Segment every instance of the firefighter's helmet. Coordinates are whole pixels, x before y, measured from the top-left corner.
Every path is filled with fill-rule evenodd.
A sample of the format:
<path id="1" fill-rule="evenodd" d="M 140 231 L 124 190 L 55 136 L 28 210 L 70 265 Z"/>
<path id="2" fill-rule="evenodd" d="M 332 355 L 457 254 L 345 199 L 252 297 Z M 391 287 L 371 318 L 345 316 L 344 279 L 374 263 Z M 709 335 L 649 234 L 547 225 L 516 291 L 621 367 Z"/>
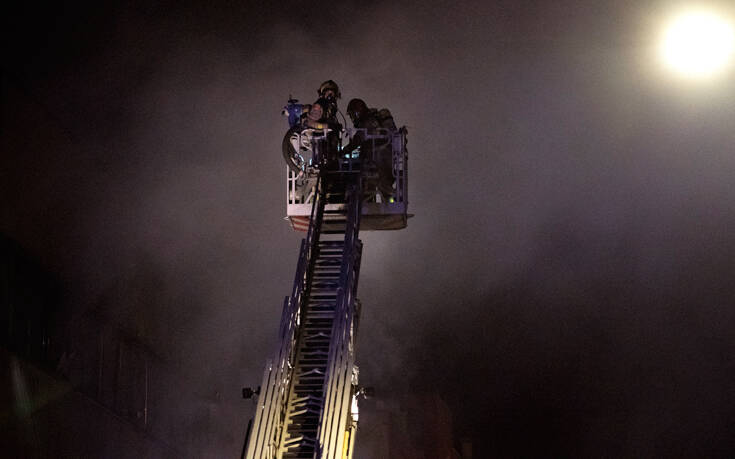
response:
<path id="1" fill-rule="evenodd" d="M 339 99 L 341 95 L 338 85 L 332 80 L 327 80 L 321 84 L 318 90 L 319 97 L 325 97 L 326 92 L 331 90 L 334 94 L 334 98 Z"/>
<path id="2" fill-rule="evenodd" d="M 361 99 L 356 98 L 349 101 L 347 108 L 347 112 L 353 123 L 358 120 L 364 117 L 368 113 L 368 108 L 365 102 Z"/>

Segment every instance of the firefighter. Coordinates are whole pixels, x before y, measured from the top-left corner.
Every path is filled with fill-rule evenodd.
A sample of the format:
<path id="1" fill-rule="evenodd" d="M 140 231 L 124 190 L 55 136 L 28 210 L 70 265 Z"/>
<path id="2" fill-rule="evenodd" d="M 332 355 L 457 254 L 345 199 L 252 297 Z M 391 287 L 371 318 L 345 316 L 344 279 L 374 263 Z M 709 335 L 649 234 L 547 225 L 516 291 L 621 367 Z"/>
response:
<path id="1" fill-rule="evenodd" d="M 377 167 L 378 177 L 377 188 L 383 198 L 383 202 L 393 202 L 393 158 L 390 140 L 382 142 L 377 142 L 364 139 L 363 131 L 358 131 L 344 149 L 348 152 L 352 152 L 359 147 L 362 167 L 372 160 Z M 379 111 L 375 109 L 370 109 L 362 99 L 353 99 L 348 103 L 347 112 L 356 129 L 364 129 L 367 134 L 375 134 L 377 130 L 381 128 L 395 130 L 395 125 L 389 111 L 385 109 Z"/>
<path id="2" fill-rule="evenodd" d="M 348 115 L 352 121 L 355 128 L 368 129 L 376 129 L 380 127 L 376 114 L 376 111 L 368 108 L 365 102 L 361 99 L 352 99 L 348 104 L 347 111 Z"/>
<path id="3" fill-rule="evenodd" d="M 282 148 L 284 157 L 288 165 L 297 173 L 303 172 L 304 161 L 298 151 L 301 146 L 297 145 L 305 135 L 307 143 L 311 138 L 324 138 L 326 144 L 322 149 L 323 155 L 322 160 L 326 160 L 328 168 L 335 168 L 338 157 L 339 140 L 342 127 L 337 120 L 337 101 L 341 96 L 338 85 L 332 80 L 326 80 L 317 90 L 319 99 L 312 104 L 300 105 L 297 100 L 290 99 L 282 114 L 289 116 L 290 129 L 285 135 Z"/>
<path id="4" fill-rule="evenodd" d="M 338 109 L 337 104 L 337 100 L 341 98 L 341 94 L 338 85 L 332 80 L 327 80 L 321 84 L 318 90 L 319 99 L 318 101 L 325 105 L 321 106 L 324 110 L 324 117 L 334 124 L 338 124 L 336 117 Z"/>
<path id="5" fill-rule="evenodd" d="M 338 85 L 332 80 L 328 80 L 321 84 L 318 90 L 319 98 L 313 104 L 305 106 L 305 111 L 302 117 L 302 123 L 307 127 L 318 129 L 330 128 L 336 131 L 341 131 L 342 127 L 339 123 L 336 116 L 338 110 L 337 101 L 341 96 Z"/>
<path id="6" fill-rule="evenodd" d="M 338 113 L 337 101 L 341 96 L 340 90 L 337 84 L 332 80 L 327 80 L 321 84 L 318 90 L 319 99 L 312 104 L 312 108 L 306 118 L 306 126 L 321 129 L 328 129 L 325 146 L 324 154 L 326 154 L 326 165 L 328 169 L 332 169 L 337 168 L 339 139 L 339 134 L 342 130 L 342 126 L 337 119 L 337 111 Z"/>

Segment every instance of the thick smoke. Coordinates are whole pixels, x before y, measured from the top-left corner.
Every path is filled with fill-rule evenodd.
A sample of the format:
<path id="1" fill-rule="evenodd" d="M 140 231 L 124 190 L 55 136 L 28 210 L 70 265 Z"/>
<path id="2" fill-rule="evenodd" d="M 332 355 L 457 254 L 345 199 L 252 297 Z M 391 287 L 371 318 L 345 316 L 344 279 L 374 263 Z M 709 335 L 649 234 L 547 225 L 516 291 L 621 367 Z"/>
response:
<path id="1" fill-rule="evenodd" d="M 733 265 L 732 207 L 734 87 L 730 79 L 701 89 L 673 83 L 653 70 L 648 28 L 665 8 L 618 1 L 580 7 L 572 2 L 423 3 L 400 6 L 358 3 L 316 8 L 304 5 L 119 7 L 87 11 L 58 11 L 34 29 L 48 38 L 12 52 L 3 83 L 3 195 L 2 231 L 31 249 L 66 285 L 68 321 L 92 311 L 146 343 L 179 378 L 174 384 L 181 397 L 159 415 L 187 420 L 163 438 L 197 456 L 228 457 L 238 455 L 252 404 L 238 399 L 240 386 L 259 384 L 263 364 L 274 348 L 282 300 L 290 291 L 299 240 L 284 221 L 284 166 L 278 150 L 286 122 L 278 115 L 289 94 L 311 103 L 320 82 L 331 77 L 342 86 L 342 110 L 351 96 L 364 98 L 370 106 L 388 107 L 409 132 L 409 228 L 398 232 L 366 233 L 359 295 L 364 305 L 357 345 L 362 381 L 377 388 L 377 399 L 364 402 L 356 457 L 434 457 L 431 448 L 458 448 L 465 437 L 473 444 L 475 456 L 592 456 L 604 451 L 613 456 L 725 456 L 735 448 L 732 441 Z"/>

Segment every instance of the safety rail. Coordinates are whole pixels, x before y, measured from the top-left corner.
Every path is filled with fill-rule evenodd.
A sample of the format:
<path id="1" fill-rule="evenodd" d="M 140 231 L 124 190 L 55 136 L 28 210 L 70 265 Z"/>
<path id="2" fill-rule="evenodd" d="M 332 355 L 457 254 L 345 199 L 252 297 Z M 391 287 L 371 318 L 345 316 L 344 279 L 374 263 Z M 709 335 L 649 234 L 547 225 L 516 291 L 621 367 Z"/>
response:
<path id="1" fill-rule="evenodd" d="M 365 157 L 365 152 L 361 155 L 359 151 L 347 152 L 341 148 L 336 163 L 338 172 L 351 172 L 366 169 L 365 174 L 378 173 L 370 168 L 363 168 L 363 163 L 374 164 L 380 160 L 379 154 L 389 147 L 392 155 L 393 200 L 392 204 L 407 204 L 407 190 L 408 186 L 407 175 L 406 127 L 397 130 L 379 129 L 346 129 L 347 139 L 362 138 L 363 143 L 358 150 L 367 150 L 370 157 Z M 319 134 L 317 138 L 325 138 L 328 134 L 328 129 L 323 131 L 310 130 L 294 134 L 293 142 L 299 146 L 305 166 L 299 173 L 287 167 L 287 195 L 288 215 L 292 214 L 291 210 L 298 210 L 294 206 L 299 206 L 297 215 L 304 215 L 307 208 L 301 207 L 311 203 L 315 196 L 314 189 L 318 170 L 319 156 L 314 154 L 313 147 L 307 148 L 315 137 L 315 131 Z M 369 187 L 370 183 L 366 183 L 362 194 L 367 198 L 366 202 L 383 202 L 382 197 L 375 187 Z"/>
<path id="2" fill-rule="evenodd" d="M 366 147 L 362 153 L 358 150 L 347 153 L 345 147 L 340 147 L 337 161 L 331 160 L 331 170 L 349 173 L 360 171 L 363 181 L 362 230 L 394 230 L 406 227 L 408 216 L 408 156 L 406 146 L 406 127 L 397 130 L 377 129 L 373 130 L 359 129 L 352 129 L 345 131 L 347 136 L 342 140 L 361 138 L 360 149 Z M 315 197 L 315 187 L 319 161 L 319 155 L 314 155 L 313 147 L 304 153 L 305 163 L 312 164 L 297 172 L 287 167 L 286 193 L 287 201 L 287 217 L 295 230 L 305 231 L 308 227 L 311 204 Z M 390 149 L 391 164 L 388 181 L 391 185 L 390 196 L 385 196 L 379 191 L 380 173 L 386 174 L 386 167 L 378 167 L 380 155 L 388 153 L 386 149 Z M 311 133 L 302 134 L 311 138 L 308 142 L 296 132 L 293 137 L 293 143 L 301 145 L 314 145 L 319 143 Z M 344 207 L 344 204 L 332 203 L 325 208 L 329 211 Z M 318 135 L 316 139 L 326 139 L 329 131 L 325 130 Z M 384 189 L 386 179 L 382 177 Z"/>

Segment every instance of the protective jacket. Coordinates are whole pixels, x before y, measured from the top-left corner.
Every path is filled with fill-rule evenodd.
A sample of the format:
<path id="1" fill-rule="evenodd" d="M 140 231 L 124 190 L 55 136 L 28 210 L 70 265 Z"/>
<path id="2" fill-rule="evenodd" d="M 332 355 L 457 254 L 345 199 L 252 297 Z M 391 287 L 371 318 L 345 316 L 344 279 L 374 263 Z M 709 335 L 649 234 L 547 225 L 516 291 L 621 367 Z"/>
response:
<path id="1" fill-rule="evenodd" d="M 395 124 L 389 110 L 385 109 L 378 110 L 370 108 L 365 114 L 354 122 L 354 128 L 366 130 L 358 130 L 344 149 L 350 154 L 360 146 L 360 153 L 361 167 L 366 171 L 373 163 L 377 170 L 378 174 L 377 187 L 383 198 L 384 202 L 388 202 L 393 195 L 393 165 L 392 146 L 390 138 L 377 140 L 365 139 L 365 134 L 378 134 L 380 129 L 387 129 L 392 131 L 396 129 Z"/>

